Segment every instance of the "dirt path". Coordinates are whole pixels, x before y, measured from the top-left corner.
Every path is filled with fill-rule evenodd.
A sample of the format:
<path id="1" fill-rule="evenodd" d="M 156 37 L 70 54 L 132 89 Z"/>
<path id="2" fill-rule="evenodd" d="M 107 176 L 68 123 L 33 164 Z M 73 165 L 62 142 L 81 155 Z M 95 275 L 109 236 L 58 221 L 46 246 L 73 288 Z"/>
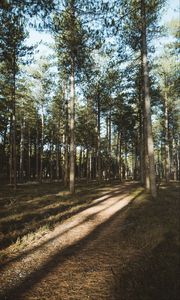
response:
<path id="1" fill-rule="evenodd" d="M 91 207 L 81 212 L 59 225 L 51 232 L 39 240 L 38 243 L 27 248 L 14 259 L 2 268 L 1 275 L 1 299 L 22 299 L 26 300 L 33 299 L 57 299 L 61 300 L 92 299 L 96 300 L 103 299 L 116 299 L 113 290 L 116 283 L 116 266 L 123 263 L 122 257 L 119 246 L 122 242 L 119 237 L 119 233 L 123 230 L 126 214 L 123 214 L 124 209 L 127 210 L 134 197 L 131 193 L 138 185 L 127 183 L 119 187 L 115 187 L 112 192 L 94 200 Z M 121 244 L 121 248 L 124 256 L 126 252 L 125 245 Z"/>

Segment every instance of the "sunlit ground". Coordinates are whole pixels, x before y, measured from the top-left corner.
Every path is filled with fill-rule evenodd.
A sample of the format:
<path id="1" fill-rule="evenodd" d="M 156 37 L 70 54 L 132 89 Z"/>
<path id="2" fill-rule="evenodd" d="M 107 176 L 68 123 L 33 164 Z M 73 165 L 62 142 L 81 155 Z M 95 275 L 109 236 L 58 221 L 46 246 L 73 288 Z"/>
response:
<path id="1" fill-rule="evenodd" d="M 180 248 L 179 233 L 179 184 L 161 185 L 157 202 L 152 202 L 147 194 L 143 193 L 141 188 L 135 184 L 129 195 L 131 185 L 127 183 L 119 188 L 115 185 L 100 187 L 90 186 L 73 198 L 65 191 L 56 190 L 56 185 L 51 192 L 49 187 L 49 196 L 41 195 L 34 195 L 34 199 L 28 199 L 24 217 L 28 215 L 28 209 L 32 208 L 37 210 L 36 215 L 53 208 L 53 203 L 49 204 L 47 200 L 54 202 L 54 208 L 57 209 L 59 200 L 59 211 L 50 216 L 56 220 L 57 215 L 64 217 L 64 211 L 72 217 L 65 222 L 54 223 L 55 229 L 51 232 L 48 228 L 44 236 L 37 231 L 33 238 L 27 238 L 26 244 L 23 238 L 18 243 L 12 245 L 9 249 L 19 249 L 15 255 L 4 258 L 2 279 L 4 288 L 9 291 L 9 296 L 18 291 L 19 299 L 43 299 L 50 299 L 58 299 L 57 295 L 63 295 L 63 299 L 85 299 L 88 294 L 90 299 L 107 299 L 138 300 L 151 299 L 176 300 L 179 292 L 178 270 Z M 19 274 L 11 287 L 7 285 L 18 269 Z M 21 207 L 26 204 L 21 200 Z M 65 205 L 68 211 L 62 209 Z M 45 206 L 41 205 L 44 200 Z M 20 251 L 21 245 L 24 250 Z M 4 223 L 6 219 L 4 215 Z"/>

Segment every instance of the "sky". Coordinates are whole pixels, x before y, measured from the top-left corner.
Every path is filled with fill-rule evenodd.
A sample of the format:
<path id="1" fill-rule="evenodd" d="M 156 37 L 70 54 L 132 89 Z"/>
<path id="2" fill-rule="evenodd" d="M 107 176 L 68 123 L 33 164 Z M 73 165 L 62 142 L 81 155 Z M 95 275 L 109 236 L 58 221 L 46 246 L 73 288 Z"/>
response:
<path id="1" fill-rule="evenodd" d="M 162 22 L 165 23 L 172 20 L 173 17 L 177 17 L 177 18 L 179 17 L 179 13 L 178 11 L 180 8 L 180 1 L 178 0 L 168 0 L 166 6 L 165 5 L 165 10 L 162 18 Z"/>
<path id="2" fill-rule="evenodd" d="M 45 56 L 50 54 L 54 51 L 48 47 L 44 45 L 44 43 L 48 43 L 52 45 L 54 44 L 54 40 L 52 36 L 48 33 L 43 32 L 39 32 L 34 29 L 30 29 L 29 37 L 27 41 L 28 45 L 33 45 L 37 43 L 41 43 L 40 44 L 38 48 L 39 52 L 36 56 L 37 58 L 40 56 Z M 169 22 L 174 18 L 179 18 L 180 0 L 167 0 L 167 3 L 163 10 L 163 12 L 160 23 L 162 25 L 166 24 Z M 170 41 L 170 38 L 166 37 L 160 37 L 155 44 L 155 48 L 156 47 L 162 48 L 164 44 Z"/>
<path id="3" fill-rule="evenodd" d="M 163 9 L 163 11 L 160 22 L 158 23 L 161 25 L 166 25 L 174 19 L 179 19 L 179 18 L 180 0 L 168 0 L 166 5 Z M 168 36 L 164 36 L 166 37 L 160 37 L 155 39 L 154 45 L 156 49 L 156 54 L 157 54 L 163 50 L 164 45 L 172 41 L 172 37 Z"/>

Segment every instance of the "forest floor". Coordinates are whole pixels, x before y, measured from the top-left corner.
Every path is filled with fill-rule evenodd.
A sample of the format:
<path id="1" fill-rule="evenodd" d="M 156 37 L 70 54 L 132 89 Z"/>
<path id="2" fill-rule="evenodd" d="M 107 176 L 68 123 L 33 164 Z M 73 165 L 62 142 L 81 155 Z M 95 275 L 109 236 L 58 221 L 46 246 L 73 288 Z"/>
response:
<path id="1" fill-rule="evenodd" d="M 83 187 L 83 184 L 78 186 L 76 195 L 72 197 L 66 189 L 60 188 L 59 183 L 36 185 L 20 185 L 14 195 L 9 187 L 5 186 L 0 190 L 1 244 L 1 267 L 0 282 L 1 288 L 0 299 L 28 300 L 33 299 L 45 300 L 49 299 L 66 300 L 84 300 L 88 299 L 95 300 L 177 300 L 180 293 L 180 241 L 179 237 L 180 223 L 180 190 L 177 182 L 172 182 L 168 185 L 160 185 L 158 200 L 153 201 L 136 182 L 127 182 L 119 184 L 113 183 L 99 185 L 92 183 Z"/>

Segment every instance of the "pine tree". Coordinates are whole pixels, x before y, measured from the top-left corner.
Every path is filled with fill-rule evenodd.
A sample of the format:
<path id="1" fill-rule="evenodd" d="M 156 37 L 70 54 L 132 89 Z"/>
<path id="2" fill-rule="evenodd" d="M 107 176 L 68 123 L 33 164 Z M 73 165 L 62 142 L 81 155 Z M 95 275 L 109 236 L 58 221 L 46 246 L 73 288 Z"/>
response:
<path id="1" fill-rule="evenodd" d="M 17 149 L 16 140 L 16 100 L 17 80 L 19 72 L 19 63 L 22 59 L 27 53 L 30 49 L 23 44 L 26 37 L 22 23 L 22 19 L 11 9 L 7 10 L 0 10 L 0 19 L 2 23 L 0 43 L 1 52 L 1 58 L 3 61 L 4 67 L 3 80 L 7 83 L 8 87 L 9 94 L 7 96 L 9 99 L 10 121 L 10 183 L 13 179 L 14 188 L 16 189 L 17 177 L 17 158 L 16 147 Z"/>
<path id="2" fill-rule="evenodd" d="M 77 4 L 75 0 L 66 1 L 66 6 L 60 17 L 59 16 L 55 18 L 55 28 L 56 32 L 55 34 L 59 64 L 61 68 L 62 68 L 69 77 L 70 85 L 70 102 L 69 106 L 70 116 L 69 126 L 70 134 L 70 177 L 69 175 L 70 192 L 73 193 L 75 192 L 75 93 L 76 79 L 84 67 L 85 66 L 85 62 L 89 60 L 86 43 L 87 41 L 87 34 L 83 28 L 80 18 L 78 17 Z"/>
<path id="3" fill-rule="evenodd" d="M 124 34 L 130 48 L 137 54 L 139 53 L 141 57 L 141 76 L 142 80 L 141 84 L 142 88 L 142 98 L 143 102 L 142 109 L 143 107 L 144 125 L 144 152 L 145 180 L 146 188 L 150 190 L 152 197 L 156 198 L 157 193 L 156 188 L 156 178 L 155 169 L 154 154 L 152 133 L 150 95 L 149 71 L 148 62 L 148 56 L 149 42 L 155 34 L 159 29 L 157 25 L 157 19 L 159 11 L 163 5 L 164 1 L 148 1 L 148 4 L 145 0 L 132 1 L 128 1 L 124 0 L 121 5 L 123 18 L 122 19 L 122 26 Z"/>

